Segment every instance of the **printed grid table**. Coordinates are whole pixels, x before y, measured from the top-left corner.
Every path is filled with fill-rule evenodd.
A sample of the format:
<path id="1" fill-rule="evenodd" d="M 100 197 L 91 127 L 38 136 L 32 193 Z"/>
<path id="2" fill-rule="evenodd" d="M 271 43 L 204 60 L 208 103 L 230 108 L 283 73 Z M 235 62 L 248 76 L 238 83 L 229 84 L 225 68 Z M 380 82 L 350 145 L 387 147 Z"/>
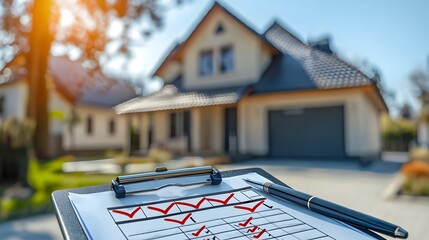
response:
<path id="1" fill-rule="evenodd" d="M 274 208 L 270 201 L 249 188 L 244 188 L 237 191 L 220 193 L 171 201 L 158 202 L 149 204 L 128 206 L 117 208 L 111 208 L 107 209 L 126 238 L 132 240 L 144 239 L 149 240 L 176 240 L 199 239 L 203 240 L 258 239 L 301 240 L 334 240 L 322 232 L 292 216 L 280 208 Z M 146 231 L 148 226 L 167 225 L 163 230 Z M 213 214 L 213 209 L 217 209 L 221 213 L 228 213 L 233 217 L 220 217 L 225 214 Z M 205 220 L 209 214 L 207 210 L 211 210 L 210 220 Z M 141 230 L 136 232 L 136 228 Z"/>

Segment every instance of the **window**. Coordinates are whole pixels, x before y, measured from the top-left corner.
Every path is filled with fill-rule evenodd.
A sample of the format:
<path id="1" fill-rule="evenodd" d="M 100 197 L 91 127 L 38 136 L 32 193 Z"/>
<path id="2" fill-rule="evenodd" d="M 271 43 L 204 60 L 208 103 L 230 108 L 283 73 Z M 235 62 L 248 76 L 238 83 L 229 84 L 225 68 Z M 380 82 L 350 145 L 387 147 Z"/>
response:
<path id="1" fill-rule="evenodd" d="M 86 120 L 86 129 L 87 135 L 91 135 L 93 132 L 93 121 L 92 116 L 88 116 Z"/>
<path id="2" fill-rule="evenodd" d="M 201 52 L 200 57 L 200 64 L 199 62 L 200 74 L 202 76 L 208 76 L 213 74 L 213 51 L 211 50 L 207 50 L 209 51 L 205 51 Z"/>
<path id="3" fill-rule="evenodd" d="M 220 34 L 224 32 L 224 28 L 222 24 L 218 24 L 218 26 L 216 28 L 215 32 L 216 34 Z"/>
<path id="4" fill-rule="evenodd" d="M 221 49 L 220 69 L 220 72 L 225 73 L 230 72 L 234 70 L 234 60 L 233 51 L 232 47 L 225 47 Z"/>
<path id="5" fill-rule="evenodd" d="M 110 135 L 114 135 L 116 130 L 116 127 L 114 119 L 110 119 L 109 122 L 109 131 Z"/>
<path id="6" fill-rule="evenodd" d="M 4 114 L 5 110 L 5 105 L 4 107 L 5 103 L 5 98 L 4 96 L 0 96 L 0 116 L 2 116 Z"/>
<path id="7" fill-rule="evenodd" d="M 175 113 L 170 113 L 170 138 L 182 137 L 187 136 L 189 135 L 189 131 L 190 113 L 188 112 L 177 112 Z"/>

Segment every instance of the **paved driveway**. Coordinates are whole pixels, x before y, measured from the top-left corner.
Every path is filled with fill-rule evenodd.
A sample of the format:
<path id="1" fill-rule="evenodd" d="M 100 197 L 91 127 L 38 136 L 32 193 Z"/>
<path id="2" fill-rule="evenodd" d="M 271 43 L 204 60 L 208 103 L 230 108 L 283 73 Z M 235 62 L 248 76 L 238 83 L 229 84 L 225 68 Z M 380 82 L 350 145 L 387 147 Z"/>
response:
<path id="1" fill-rule="evenodd" d="M 378 162 L 369 166 L 363 166 L 356 162 L 349 162 L 293 161 L 283 161 L 260 160 L 239 164 L 221 166 L 220 170 L 258 166 L 265 170 L 297 190 L 303 191 L 354 209 L 400 225 L 409 231 L 410 235 L 409 239 L 413 239 L 420 240 L 429 239 L 429 199 L 403 198 L 387 199 L 383 197 L 383 194 L 396 177 L 400 164 L 391 162 Z M 309 165 L 317 167 L 309 167 Z"/>
<path id="2" fill-rule="evenodd" d="M 400 166 L 398 163 L 380 162 L 370 166 L 363 166 L 356 162 L 296 161 L 282 161 L 260 160 L 244 163 L 218 166 L 222 170 L 251 167 L 261 167 L 276 177 L 297 189 L 370 214 L 395 223 L 407 229 L 410 233 L 410 239 L 422 240 L 429 239 L 429 199 L 399 199 L 387 200 L 383 197 L 383 193 L 393 180 Z M 0 226 L 0 239 L 26 239 L 37 240 L 62 238 L 53 214 L 11 222 Z"/>
<path id="3" fill-rule="evenodd" d="M 0 239 L 9 240 L 19 240 L 23 239 L 34 240 L 44 240 L 63 239 L 60 230 L 59 230 L 57 221 L 54 215 L 50 214 L 49 215 L 45 215 L 18 220 L 2 224 L 0 224 Z"/>

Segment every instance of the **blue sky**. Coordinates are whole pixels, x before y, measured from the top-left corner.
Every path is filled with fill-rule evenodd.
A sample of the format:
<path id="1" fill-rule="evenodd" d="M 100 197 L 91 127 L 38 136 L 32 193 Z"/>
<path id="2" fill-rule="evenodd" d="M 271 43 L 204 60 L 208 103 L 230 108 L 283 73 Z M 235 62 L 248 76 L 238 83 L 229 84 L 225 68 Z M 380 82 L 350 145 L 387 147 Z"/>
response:
<path id="1" fill-rule="evenodd" d="M 417 68 L 424 68 L 427 64 L 429 53 L 429 0 L 363 0 L 355 1 L 333 0 L 293 0 L 221 0 L 220 3 L 233 12 L 238 14 L 238 17 L 253 26 L 258 32 L 262 32 L 271 24 L 274 19 L 279 19 L 294 33 L 300 38 L 305 41 L 327 35 L 331 36 L 334 51 L 341 57 L 352 63 L 361 62 L 365 60 L 379 68 L 386 86 L 395 92 L 397 102 L 411 102 L 417 108 L 415 94 L 408 79 L 411 72 Z M 192 0 L 182 6 L 169 10 L 166 15 L 164 28 L 153 35 L 143 46 L 134 49 L 135 59 L 130 66 L 130 71 L 147 76 L 154 68 L 172 45 L 176 42 L 182 40 L 213 3 L 213 0 Z M 149 88 L 153 90 L 160 85 L 151 83 Z"/>

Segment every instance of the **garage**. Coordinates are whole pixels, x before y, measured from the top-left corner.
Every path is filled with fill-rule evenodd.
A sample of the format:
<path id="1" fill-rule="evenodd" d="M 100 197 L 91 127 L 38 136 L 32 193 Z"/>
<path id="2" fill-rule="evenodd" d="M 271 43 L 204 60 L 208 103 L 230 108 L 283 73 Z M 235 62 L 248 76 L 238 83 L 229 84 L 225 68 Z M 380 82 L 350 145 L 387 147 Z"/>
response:
<path id="1" fill-rule="evenodd" d="M 291 108 L 280 110 L 275 110 L 269 111 L 269 136 L 270 156 L 274 158 L 324 158 L 339 159 L 345 157 L 344 122 L 344 115 L 343 106 L 332 106 L 330 107 L 300 108 Z"/>

